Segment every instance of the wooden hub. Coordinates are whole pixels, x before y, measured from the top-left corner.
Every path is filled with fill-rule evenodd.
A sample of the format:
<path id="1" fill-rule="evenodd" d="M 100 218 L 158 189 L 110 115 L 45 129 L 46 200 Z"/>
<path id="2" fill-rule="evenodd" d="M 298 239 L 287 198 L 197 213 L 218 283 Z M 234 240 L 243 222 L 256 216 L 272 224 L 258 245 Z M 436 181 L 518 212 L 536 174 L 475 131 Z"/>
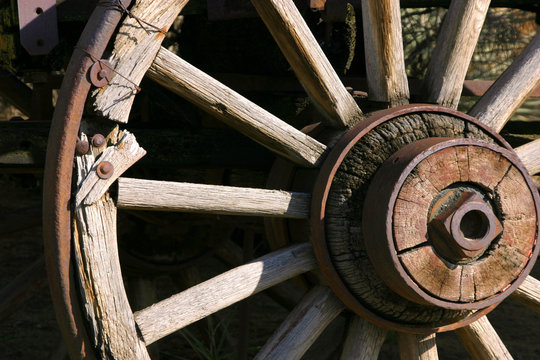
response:
<path id="1" fill-rule="evenodd" d="M 473 118 L 453 110 L 431 105 L 409 105 L 379 112 L 344 134 L 333 147 L 322 166 L 314 186 L 310 232 L 316 255 L 326 282 L 350 309 L 383 327 L 417 333 L 449 330 L 466 325 L 490 311 L 505 297 L 518 287 L 531 270 L 537 255 L 539 204 L 538 194 L 527 172 L 511 148 L 501 137 Z"/>
<path id="2" fill-rule="evenodd" d="M 376 271 L 390 288 L 411 301 L 453 309 L 477 309 L 502 300 L 515 288 L 516 280 L 523 279 L 523 273 L 536 247 L 536 208 L 532 190 L 528 186 L 525 175 L 511 152 L 498 146 L 477 140 L 440 138 L 427 138 L 407 145 L 388 158 L 373 177 L 365 200 L 363 212 L 363 236 L 367 252 Z"/>

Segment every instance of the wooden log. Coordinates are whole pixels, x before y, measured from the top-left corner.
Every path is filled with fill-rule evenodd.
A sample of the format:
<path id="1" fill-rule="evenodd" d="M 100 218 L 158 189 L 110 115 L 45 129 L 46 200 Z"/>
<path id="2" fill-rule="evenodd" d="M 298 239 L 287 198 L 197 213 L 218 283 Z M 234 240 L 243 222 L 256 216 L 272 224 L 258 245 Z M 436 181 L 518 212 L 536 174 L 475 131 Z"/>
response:
<path id="1" fill-rule="evenodd" d="M 80 284 L 82 303 L 86 305 L 83 311 L 93 331 L 90 335 L 99 358 L 106 359 L 150 359 L 144 343 L 138 336 L 133 314 L 126 296 L 119 260 L 116 233 L 116 208 L 111 198 L 106 194 L 90 205 L 82 204 L 76 207 L 73 220 L 74 256 L 76 264 L 75 276 Z M 76 157 L 77 182 L 79 187 L 94 165 L 94 156 L 91 152 L 86 155 Z M 85 140 L 86 136 L 82 134 L 81 139 Z"/>
<path id="2" fill-rule="evenodd" d="M 363 118 L 362 113 L 352 96 L 348 92 L 320 47 L 292 0 L 252 0 L 253 4 L 308 94 L 325 116 L 325 124 L 334 127 L 343 127 L 354 124 Z"/>
<path id="3" fill-rule="evenodd" d="M 540 84 L 540 35 L 538 33 L 525 49 L 479 100 L 469 112 L 469 115 L 475 117 L 498 132 L 502 129 L 511 116 Z"/>
<path id="4" fill-rule="evenodd" d="M 523 163 L 531 175 L 536 174 L 540 172 L 540 138 L 521 146 L 517 147 L 515 150 L 520 159 Z"/>
<path id="5" fill-rule="evenodd" d="M 428 102 L 434 103 L 453 108 L 457 108 L 466 74 L 484 22 L 491 0 L 453 0 L 451 4 L 442 26 L 433 55 L 429 64 L 425 79 L 425 84 Z"/>
<path id="6" fill-rule="evenodd" d="M 533 310 L 538 313 L 540 313 L 540 281 L 536 279 L 531 276 L 527 276 L 525 280 L 511 295 L 512 297 Z"/>
<path id="7" fill-rule="evenodd" d="M 340 360 L 366 360 L 377 359 L 381 348 L 386 338 L 387 330 L 374 325 L 368 321 L 363 319 L 358 316 L 354 316 L 351 320 L 348 329 L 347 336 L 345 340 Z"/>
<path id="8" fill-rule="evenodd" d="M 107 147 L 100 156 L 98 161 L 92 164 L 92 167 L 83 180 L 75 197 L 77 206 L 83 202 L 88 205 L 93 203 L 103 196 L 113 182 L 133 164 L 147 153 L 137 142 L 133 134 L 123 130 L 119 135 L 120 139 L 118 143 L 113 146 Z M 111 176 L 107 178 L 103 178 L 98 175 L 98 169 L 103 162 L 109 162 L 113 167 L 113 172 Z"/>
<path id="9" fill-rule="evenodd" d="M 117 207 L 124 209 L 133 209 L 167 211 L 181 211 L 220 214 L 258 216 L 272 216 L 292 218 L 308 218 L 311 196 L 307 193 L 289 192 L 285 191 L 200 184 L 160 181 L 126 178 L 119 178 L 118 183 L 118 196 Z"/>
<path id="10" fill-rule="evenodd" d="M 485 316 L 471 324 L 456 330 L 456 333 L 460 338 L 466 349 L 474 360 L 490 360 L 513 359 L 500 338 L 488 320 Z"/>
<path id="11" fill-rule="evenodd" d="M 233 269 L 142 310 L 135 313 L 135 318 L 143 338 L 148 345 L 194 322 L 263 290 L 297 275 L 311 270 L 317 267 L 311 244 L 304 243 L 274 252 L 246 264 Z"/>
<path id="12" fill-rule="evenodd" d="M 438 354 L 436 344 L 436 334 L 423 335 L 404 333 L 398 333 L 398 342 L 401 360 L 438 360 Z"/>
<path id="13" fill-rule="evenodd" d="M 153 61 L 158 51 L 167 31 L 189 0 L 138 0 L 130 10 L 132 16 L 127 16 L 118 31 L 115 41 L 113 51 L 109 60 L 115 70 L 115 75 L 108 85 L 93 92 L 94 101 L 93 106 L 97 113 L 114 121 L 127 123 L 132 105 L 140 82 Z"/>
<path id="14" fill-rule="evenodd" d="M 261 349 L 255 358 L 256 360 L 283 359 L 288 359 L 295 360 L 300 359 L 331 321 L 335 319 L 344 308 L 343 304 L 329 288 L 320 286 L 315 288 L 309 292 L 289 315 L 272 336 Z"/>
<path id="15" fill-rule="evenodd" d="M 47 285 L 47 281 L 44 258 L 42 257 L 36 261 L 28 268 L 21 273 L 7 285 L 0 290 L 0 320 L 3 320 L 10 316 L 23 306 L 26 302 L 38 294 L 42 288 Z"/>
<path id="16" fill-rule="evenodd" d="M 368 0 L 362 2 L 362 12 L 364 35 L 365 54 L 367 74 L 369 100 L 388 103 L 392 106 L 408 103 L 409 91 L 404 59 L 399 0 Z"/>
<path id="17" fill-rule="evenodd" d="M 148 72 L 148 76 L 153 80 L 199 106 L 204 110 L 220 119 L 232 127 L 276 153 L 281 155 L 302 166 L 317 166 L 320 162 L 326 146 L 289 125 L 191 65 L 168 50 L 162 48 Z"/>

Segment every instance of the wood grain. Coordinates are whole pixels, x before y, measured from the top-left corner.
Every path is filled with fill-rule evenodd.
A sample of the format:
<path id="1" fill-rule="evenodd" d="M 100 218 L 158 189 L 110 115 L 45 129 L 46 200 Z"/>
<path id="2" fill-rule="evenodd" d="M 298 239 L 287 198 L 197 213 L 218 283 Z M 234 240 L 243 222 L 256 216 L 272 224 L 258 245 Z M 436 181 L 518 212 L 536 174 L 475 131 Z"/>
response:
<path id="1" fill-rule="evenodd" d="M 398 333 L 398 342 L 401 360 L 438 360 L 438 354 L 436 344 L 436 334 L 423 335 L 404 333 Z"/>
<path id="2" fill-rule="evenodd" d="M 500 338 L 488 320 L 485 316 L 471 324 L 456 330 L 456 333 L 460 338 L 466 349 L 474 360 L 492 360 L 513 359 Z"/>
<path id="3" fill-rule="evenodd" d="M 367 0 L 362 2 L 362 12 L 364 35 L 364 40 L 369 99 L 374 101 L 388 103 L 392 106 L 408 103 L 409 91 L 404 59 L 401 22 L 400 7 L 399 0 Z"/>
<path id="4" fill-rule="evenodd" d="M 377 359 L 381 348 L 385 340 L 388 331 L 369 322 L 355 315 L 351 320 L 349 325 L 340 360 L 366 360 Z"/>
<path id="5" fill-rule="evenodd" d="M 122 131 L 119 135 L 121 140 L 113 146 L 106 147 L 98 160 L 93 164 L 92 168 L 83 181 L 76 195 L 76 205 L 80 205 L 83 202 L 88 205 L 93 203 L 103 196 L 114 181 L 131 166 L 147 153 L 138 143 L 133 135 L 127 131 Z M 100 163 L 105 161 L 109 162 L 114 166 L 114 171 L 111 177 L 107 179 L 102 179 L 98 176 L 96 171 Z"/>
<path id="6" fill-rule="evenodd" d="M 538 34 L 525 49 L 479 100 L 469 112 L 469 115 L 475 117 L 499 133 L 511 116 L 540 84 L 540 34 Z"/>
<path id="7" fill-rule="evenodd" d="M 540 281 L 536 279 L 531 276 L 527 276 L 526 280 L 510 295 L 515 299 L 533 310 L 538 313 L 540 313 Z"/>
<path id="8" fill-rule="evenodd" d="M 274 152 L 287 158 L 300 165 L 313 167 L 319 165 L 326 146 L 289 125 L 206 74 L 194 67 L 166 49 L 162 48 L 148 72 L 148 76 L 153 80 L 197 105 L 212 115 Z"/>
<path id="9" fill-rule="evenodd" d="M 289 192 L 285 191 L 200 184 L 160 181 L 126 178 L 119 178 L 118 183 L 118 196 L 117 207 L 125 209 L 132 209 L 170 211 L 183 211 L 204 213 L 238 215 L 263 216 L 294 218 L 308 218 L 311 196 L 307 193 Z"/>
<path id="10" fill-rule="evenodd" d="M 233 269 L 142 310 L 135 313 L 135 318 L 144 340 L 148 345 L 165 336 L 213 313 L 283 281 L 316 268 L 316 263 L 311 244 L 305 243 L 274 252 L 246 264 Z"/>
<path id="11" fill-rule="evenodd" d="M 354 124 L 363 118 L 362 112 L 339 78 L 292 0 L 252 0 L 253 4 L 297 76 L 308 94 L 325 116 L 325 123 L 330 126 L 337 127 L 343 127 Z"/>
<path id="12" fill-rule="evenodd" d="M 344 308 L 343 304 L 329 288 L 320 286 L 315 288 L 309 292 L 288 316 L 259 352 L 255 358 L 257 360 L 266 360 L 273 359 L 277 360 L 284 359 L 296 360 L 301 358 L 330 322 L 337 317 Z"/>
<path id="13" fill-rule="evenodd" d="M 491 0 L 455 0 L 451 3 L 438 37 L 436 46 L 428 67 L 424 85 L 426 89 L 428 102 L 434 103 L 453 108 L 457 108 L 466 74 L 484 22 Z"/>
<path id="14" fill-rule="evenodd" d="M 95 90 L 92 95 L 94 99 L 94 108 L 97 113 L 112 120 L 123 123 L 127 123 L 132 105 L 139 85 L 146 72 L 152 63 L 165 37 L 164 33 L 157 30 L 167 31 L 189 0 L 138 0 L 130 10 L 133 16 L 127 16 L 117 32 L 112 53 L 109 59 L 115 70 L 115 75 L 109 85 Z"/>
<path id="15" fill-rule="evenodd" d="M 116 208 L 111 198 L 106 194 L 93 204 L 89 205 L 82 204 L 75 209 L 73 222 L 74 256 L 76 263 L 75 276 L 79 282 L 81 291 L 82 303 L 86 305 L 83 310 L 90 327 L 93 331 L 90 335 L 99 358 L 108 359 L 150 359 L 145 344 L 139 337 L 137 333 L 134 317 L 126 296 L 119 260 L 116 233 Z M 78 187 L 92 169 L 95 159 L 91 151 L 88 155 L 76 157 L 76 166 Z M 86 136 L 82 134 L 80 139 L 85 140 Z"/>
<path id="16" fill-rule="evenodd" d="M 540 172 L 540 138 L 521 146 L 515 148 L 515 151 L 531 175 L 536 174 Z"/>

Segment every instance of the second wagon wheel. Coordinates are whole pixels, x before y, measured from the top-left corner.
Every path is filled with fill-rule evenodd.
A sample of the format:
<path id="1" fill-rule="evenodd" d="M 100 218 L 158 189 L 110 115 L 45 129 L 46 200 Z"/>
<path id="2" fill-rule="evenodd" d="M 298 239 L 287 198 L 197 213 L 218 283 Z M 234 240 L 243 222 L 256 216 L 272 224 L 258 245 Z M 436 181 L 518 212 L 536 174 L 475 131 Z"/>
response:
<path id="1" fill-rule="evenodd" d="M 306 133 L 297 130 L 160 46 L 163 35 L 188 1 L 168 0 L 135 2 L 116 33 L 110 64 L 99 60 L 122 15 L 128 11 L 129 1 L 100 1 L 77 46 L 65 77 L 52 125 L 45 176 L 44 229 L 48 272 L 57 315 L 71 358 L 149 358 L 146 346 L 204 317 L 285 280 L 318 269 L 324 279 L 305 296 L 259 352 L 256 358 L 299 359 L 333 318 L 346 309 L 357 314 L 343 345 L 342 359 L 376 358 L 388 328 L 398 331 L 402 359 L 436 359 L 435 333 L 455 329 L 473 358 L 512 358 L 484 315 L 510 294 L 537 312 L 540 308 L 540 282 L 528 275 L 536 259 L 540 200 L 529 174 L 540 172 L 540 141 L 535 141 L 513 150 L 497 133 L 540 81 L 540 36 L 536 36 L 525 50 L 466 115 L 456 111 L 465 75 L 490 1 L 452 1 L 424 81 L 425 101 L 434 105 L 409 105 L 409 92 L 403 57 L 399 0 L 371 0 L 363 2 L 363 20 L 370 101 L 387 104 L 389 109 L 365 115 L 340 81 L 291 0 L 253 0 L 254 5 L 305 89 L 324 117 L 324 123 Z M 126 123 L 137 86 L 144 75 L 192 102 L 294 165 L 278 164 L 291 184 L 301 169 L 316 168 L 312 184 L 301 191 L 256 189 L 124 178 L 118 177 L 144 154 L 131 133 L 123 131 L 109 135 L 108 144 L 88 152 L 82 145 L 76 158 L 75 194 L 71 200 L 72 167 L 83 108 L 92 83 L 98 87 L 91 102 L 98 114 L 120 123 Z M 295 235 L 286 246 L 135 313 L 129 310 L 117 256 L 115 216 L 117 207 L 304 219 L 309 225 L 309 239 Z M 108 196 L 108 187 L 118 181 L 117 200 Z M 79 303 L 76 283 L 80 284 L 83 300 Z M 303 229 L 291 229 L 296 235 Z"/>

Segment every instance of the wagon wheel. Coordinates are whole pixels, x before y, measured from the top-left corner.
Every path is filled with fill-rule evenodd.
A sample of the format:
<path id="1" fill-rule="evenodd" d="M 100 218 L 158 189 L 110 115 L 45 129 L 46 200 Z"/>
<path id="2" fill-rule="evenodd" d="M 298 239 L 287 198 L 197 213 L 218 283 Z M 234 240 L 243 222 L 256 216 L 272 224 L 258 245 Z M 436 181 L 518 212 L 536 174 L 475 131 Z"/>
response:
<path id="1" fill-rule="evenodd" d="M 83 105 L 91 85 L 86 75 L 93 64 L 103 70 L 108 66 L 98 61 L 128 2 L 101 2 L 89 21 L 68 68 L 52 124 L 45 175 L 44 228 L 48 270 L 55 308 L 71 357 L 98 357 L 148 358 L 145 346 L 195 321 L 284 280 L 318 268 L 325 279 L 300 302 L 258 354 L 258 358 L 300 358 L 331 320 L 347 308 L 358 315 L 349 327 L 341 358 L 376 358 L 388 328 L 398 330 L 401 358 L 436 358 L 435 333 L 455 329 L 474 358 L 511 358 L 505 347 L 484 315 L 510 294 L 537 312 L 540 308 L 540 283 L 528 275 L 537 256 L 539 197 L 528 174 L 540 171 L 539 140 L 513 150 L 497 133 L 540 81 L 540 35 L 536 37 L 467 115 L 455 112 L 467 68 L 490 1 L 452 1 L 424 82 L 426 101 L 440 105 L 407 105 L 409 98 L 402 51 L 399 1 L 364 1 L 363 9 L 369 101 L 387 104 L 388 110 L 364 115 L 330 66 L 291 0 L 252 0 L 256 8 L 312 100 L 324 116 L 323 128 L 306 136 L 161 47 L 161 28 L 167 30 L 187 1 L 138 1 L 118 32 L 112 63 L 118 74 L 111 82 L 105 72 L 94 71 L 94 82 L 105 76 L 108 87 L 98 90 L 94 105 L 98 112 L 118 122 L 126 122 L 136 86 L 144 74 L 248 136 L 299 168 L 318 168 L 313 188 L 303 192 L 240 188 L 119 178 L 120 174 L 145 153 L 127 131 L 110 137 L 111 147 L 76 157 L 77 179 L 73 218 L 74 250 L 77 272 L 71 261 L 70 198 L 72 164 Z M 118 264 L 114 221 L 116 207 L 307 219 L 311 229 L 311 243 L 292 238 L 290 245 L 132 314 L 127 303 Z M 118 178 L 118 197 L 116 203 L 107 194 L 108 187 Z M 75 282 L 80 281 L 84 305 L 79 307 Z"/>

